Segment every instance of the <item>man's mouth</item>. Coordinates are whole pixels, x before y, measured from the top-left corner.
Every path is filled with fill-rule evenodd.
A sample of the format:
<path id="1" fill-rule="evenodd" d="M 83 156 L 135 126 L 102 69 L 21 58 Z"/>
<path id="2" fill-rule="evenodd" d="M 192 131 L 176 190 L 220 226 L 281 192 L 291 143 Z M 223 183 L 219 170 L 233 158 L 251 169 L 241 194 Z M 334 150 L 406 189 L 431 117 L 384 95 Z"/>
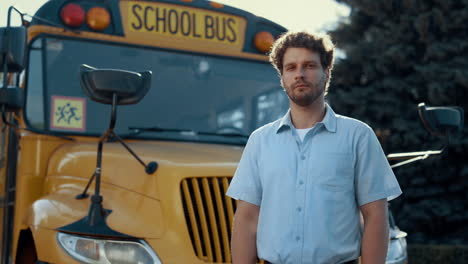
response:
<path id="1" fill-rule="evenodd" d="M 301 84 L 297 84 L 296 83 L 295 88 L 304 88 L 308 87 L 308 85 L 304 83 L 299 83 Z"/>

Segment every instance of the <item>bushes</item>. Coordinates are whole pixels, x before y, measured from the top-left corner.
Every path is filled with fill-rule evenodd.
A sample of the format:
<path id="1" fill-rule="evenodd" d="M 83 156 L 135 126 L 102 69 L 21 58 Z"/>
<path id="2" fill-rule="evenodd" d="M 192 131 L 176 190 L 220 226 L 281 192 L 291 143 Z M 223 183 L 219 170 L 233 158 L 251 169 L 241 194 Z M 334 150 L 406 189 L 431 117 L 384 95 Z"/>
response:
<path id="1" fill-rule="evenodd" d="M 382 145 L 386 153 L 417 151 L 441 148 L 444 142 L 429 135 L 418 120 L 417 104 L 424 101 L 428 106 L 457 105 L 468 110 L 468 34 L 468 1 L 448 0 L 389 0 L 383 1 L 361 0 L 336 0 L 351 7 L 350 17 L 340 23 L 335 30 L 329 32 L 337 46 L 346 54 L 337 60 L 332 77 L 328 100 L 336 112 L 362 120 L 379 132 Z M 412 243 L 425 244 L 468 244 L 468 237 L 464 223 L 468 223 L 468 191 L 468 161 L 468 122 L 465 122 L 463 136 L 453 137 L 447 152 L 442 157 L 435 157 L 399 168 L 395 172 L 402 188 L 404 194 L 392 203 L 392 209 L 397 223 L 402 230 L 409 233 L 408 241 Z"/>

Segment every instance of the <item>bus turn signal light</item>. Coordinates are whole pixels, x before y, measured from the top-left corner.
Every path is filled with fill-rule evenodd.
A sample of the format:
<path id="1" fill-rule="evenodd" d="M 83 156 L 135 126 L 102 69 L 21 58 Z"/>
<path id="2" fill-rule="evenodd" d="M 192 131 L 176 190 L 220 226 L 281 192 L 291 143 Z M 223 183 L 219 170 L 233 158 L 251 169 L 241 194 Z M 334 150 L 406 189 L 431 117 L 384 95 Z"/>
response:
<path id="1" fill-rule="evenodd" d="M 66 5 L 61 9 L 60 16 L 64 24 L 70 27 L 74 28 L 78 27 L 84 22 L 85 14 L 84 10 L 80 5 L 71 3 Z"/>
<path id="2" fill-rule="evenodd" d="M 269 52 L 274 42 L 274 38 L 272 34 L 270 32 L 262 31 L 260 32 L 259 32 L 255 35 L 254 42 L 255 48 L 259 51 L 263 53 L 265 53 Z"/>
<path id="3" fill-rule="evenodd" d="M 105 29 L 106 28 L 107 28 L 110 23 L 111 18 L 109 13 L 105 8 L 101 7 L 93 7 L 87 12 L 86 21 L 89 27 L 94 30 L 96 31 L 100 31 Z"/>

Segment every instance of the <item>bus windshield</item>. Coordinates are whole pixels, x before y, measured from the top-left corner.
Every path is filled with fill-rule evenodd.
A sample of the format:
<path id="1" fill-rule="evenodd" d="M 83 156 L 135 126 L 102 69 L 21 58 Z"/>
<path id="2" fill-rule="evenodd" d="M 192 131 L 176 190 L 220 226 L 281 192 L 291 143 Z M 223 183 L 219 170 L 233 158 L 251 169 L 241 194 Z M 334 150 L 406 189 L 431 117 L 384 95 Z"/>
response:
<path id="1" fill-rule="evenodd" d="M 71 134 L 99 135 L 108 127 L 110 115 L 110 106 L 91 101 L 82 90 L 79 79 L 79 68 L 82 63 L 98 68 L 109 68 L 133 71 L 152 71 L 152 85 L 147 95 L 138 104 L 118 106 L 116 130 L 117 134 L 127 134 L 132 132 L 129 127 L 147 128 L 151 127 L 166 128 L 200 132 L 249 134 L 255 129 L 284 115 L 288 107 L 287 97 L 281 87 L 277 72 L 266 62 L 169 50 L 120 45 L 72 39 L 47 37 L 34 39 L 30 49 L 27 89 L 26 117 L 28 125 L 36 129 Z M 180 140 L 211 140 L 198 137 L 187 138 L 189 133 L 161 132 L 139 133 L 135 136 L 173 139 Z M 214 140 L 228 143 L 233 140 L 217 135 Z"/>

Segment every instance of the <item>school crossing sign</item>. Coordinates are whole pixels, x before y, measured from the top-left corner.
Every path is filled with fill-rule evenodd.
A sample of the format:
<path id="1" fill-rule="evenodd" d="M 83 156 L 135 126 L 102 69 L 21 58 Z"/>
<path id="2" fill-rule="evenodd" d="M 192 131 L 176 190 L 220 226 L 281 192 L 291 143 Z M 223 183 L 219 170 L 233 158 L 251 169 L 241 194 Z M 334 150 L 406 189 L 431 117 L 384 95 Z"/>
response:
<path id="1" fill-rule="evenodd" d="M 85 131 L 85 126 L 86 102 L 84 98 L 74 97 L 52 96 L 51 119 L 51 128 L 61 130 Z"/>

